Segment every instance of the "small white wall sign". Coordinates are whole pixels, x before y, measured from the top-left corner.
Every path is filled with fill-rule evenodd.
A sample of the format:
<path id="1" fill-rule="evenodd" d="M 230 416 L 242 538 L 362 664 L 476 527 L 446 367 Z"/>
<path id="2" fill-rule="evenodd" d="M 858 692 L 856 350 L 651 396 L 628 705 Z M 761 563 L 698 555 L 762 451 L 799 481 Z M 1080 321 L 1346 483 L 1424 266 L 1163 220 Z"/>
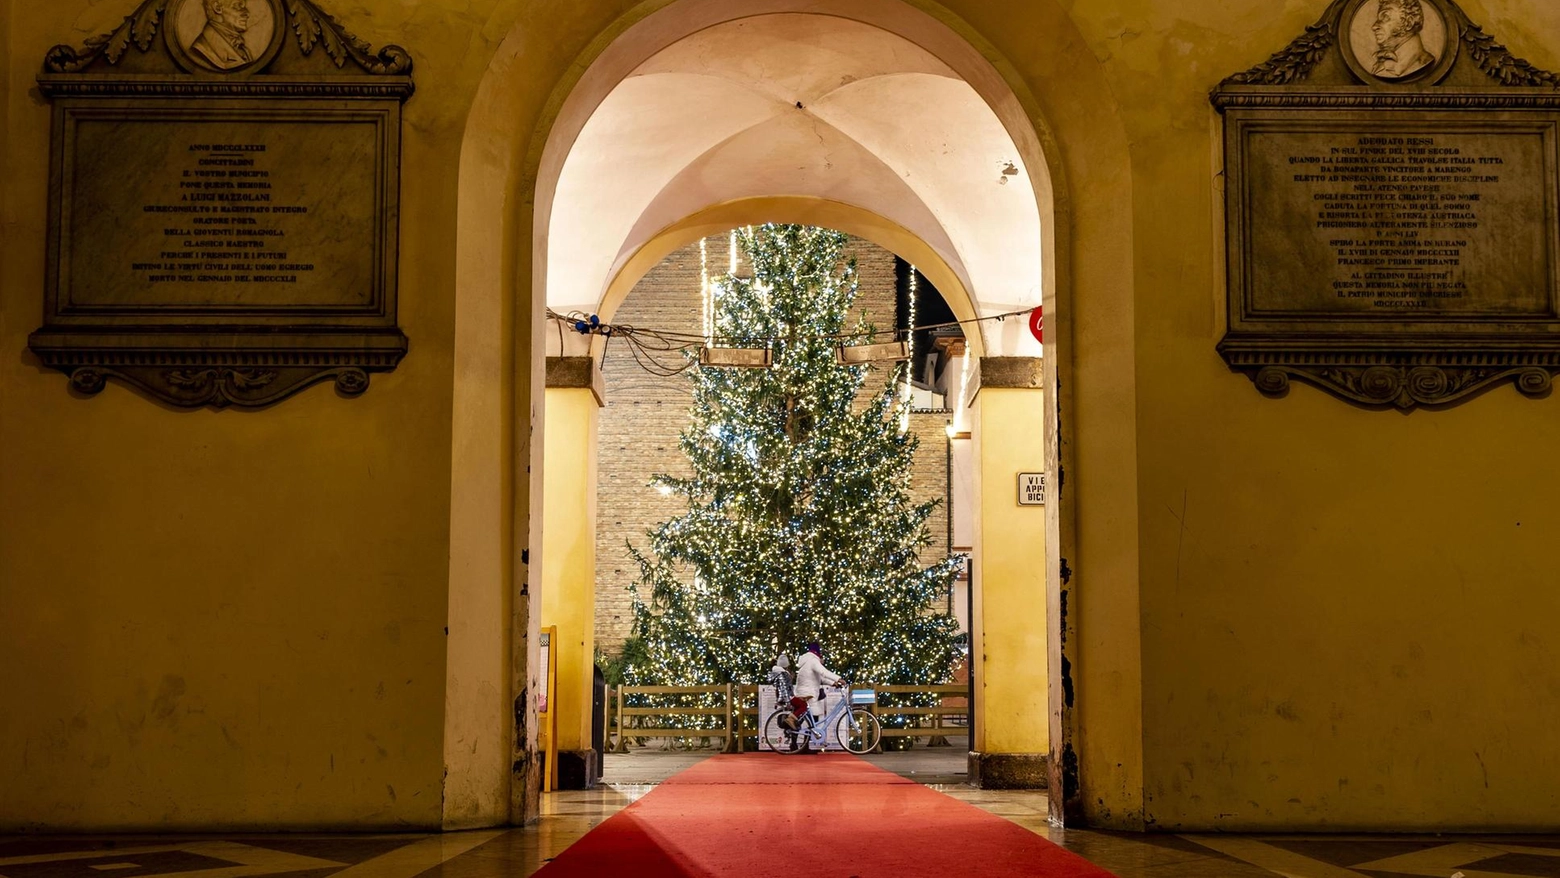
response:
<path id="1" fill-rule="evenodd" d="M 1046 502 L 1046 473 L 1018 473 L 1018 506 L 1044 506 Z"/>

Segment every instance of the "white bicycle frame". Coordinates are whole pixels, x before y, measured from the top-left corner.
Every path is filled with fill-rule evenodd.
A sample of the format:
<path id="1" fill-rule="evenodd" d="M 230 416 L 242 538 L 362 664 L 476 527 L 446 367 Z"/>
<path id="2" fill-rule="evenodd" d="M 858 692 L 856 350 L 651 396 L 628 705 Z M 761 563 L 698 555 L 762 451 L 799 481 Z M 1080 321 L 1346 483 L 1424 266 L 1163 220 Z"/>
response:
<path id="1" fill-rule="evenodd" d="M 829 710 L 821 720 L 813 719 L 811 705 L 804 715 L 807 728 L 798 728 L 794 734 L 808 736 L 805 741 L 806 746 L 826 747 L 827 731 L 833 723 L 838 723 L 839 714 L 843 711 L 851 730 L 856 732 L 859 728 L 850 709 L 854 706 L 849 695 L 849 690 L 845 687 L 829 687 L 842 689 L 846 693 L 835 706 Z M 787 708 L 783 708 L 770 715 L 778 714 Z"/>

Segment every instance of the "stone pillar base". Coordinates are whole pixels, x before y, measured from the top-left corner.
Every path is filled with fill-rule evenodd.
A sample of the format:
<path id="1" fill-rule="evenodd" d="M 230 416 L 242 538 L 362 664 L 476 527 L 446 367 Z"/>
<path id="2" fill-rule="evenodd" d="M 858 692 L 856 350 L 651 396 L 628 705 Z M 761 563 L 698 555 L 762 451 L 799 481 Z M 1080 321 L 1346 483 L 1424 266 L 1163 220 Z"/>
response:
<path id="1" fill-rule="evenodd" d="M 970 752 L 968 756 L 968 784 L 983 789 L 1045 789 L 1047 785 L 1047 754 L 1030 754 L 986 753 Z"/>
<path id="2" fill-rule="evenodd" d="M 597 752 L 592 749 L 581 750 L 559 751 L 558 756 L 557 788 L 561 790 L 580 790 L 594 788 L 598 774 L 597 767 Z"/>

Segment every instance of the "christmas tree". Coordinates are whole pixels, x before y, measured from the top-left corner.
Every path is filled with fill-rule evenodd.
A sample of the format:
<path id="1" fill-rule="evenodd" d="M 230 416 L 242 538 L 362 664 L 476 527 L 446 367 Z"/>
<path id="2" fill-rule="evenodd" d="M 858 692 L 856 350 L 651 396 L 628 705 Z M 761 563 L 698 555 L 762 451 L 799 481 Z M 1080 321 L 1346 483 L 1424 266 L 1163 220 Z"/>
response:
<path id="1" fill-rule="evenodd" d="M 936 502 L 915 504 L 909 478 L 918 440 L 901 428 L 905 400 L 892 369 L 880 390 L 858 400 L 868 377 L 884 373 L 835 362 L 838 345 L 878 341 L 864 320 L 846 328 L 857 289 L 855 262 L 844 258 L 846 237 L 837 231 L 798 226 L 768 224 L 738 234 L 752 277 L 728 275 L 716 282 L 714 325 L 718 345 L 772 349 L 771 368 L 694 367 L 691 422 L 680 438 L 692 472 L 687 478 L 657 476 L 657 484 L 686 498 L 686 512 L 649 532 L 649 552 L 628 546 L 642 573 L 634 588 L 634 657 L 625 670 L 626 682 L 650 685 L 695 685 L 762 680 L 779 648 L 795 655 L 811 639 L 821 642 L 830 667 L 857 682 L 927 684 L 946 681 L 953 658 L 954 619 L 935 608 L 945 599 L 963 560 L 954 556 L 922 568 L 917 553 L 931 541 L 925 524 Z"/>

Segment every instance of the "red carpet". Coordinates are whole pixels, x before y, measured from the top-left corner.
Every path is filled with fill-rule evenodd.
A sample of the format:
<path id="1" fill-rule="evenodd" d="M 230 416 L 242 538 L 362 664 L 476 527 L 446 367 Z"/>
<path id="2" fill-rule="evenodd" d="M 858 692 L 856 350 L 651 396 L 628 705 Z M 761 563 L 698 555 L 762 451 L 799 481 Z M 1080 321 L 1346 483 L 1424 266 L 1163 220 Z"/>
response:
<path id="1" fill-rule="evenodd" d="M 916 876 L 979 876 L 983 878 L 1112 878 L 1111 874 L 1013 823 L 842 753 L 809 757 L 756 753 L 717 756 L 677 775 L 596 828 L 535 874 L 541 878 L 575 878 L 622 875 L 644 878 L 912 878 Z"/>

